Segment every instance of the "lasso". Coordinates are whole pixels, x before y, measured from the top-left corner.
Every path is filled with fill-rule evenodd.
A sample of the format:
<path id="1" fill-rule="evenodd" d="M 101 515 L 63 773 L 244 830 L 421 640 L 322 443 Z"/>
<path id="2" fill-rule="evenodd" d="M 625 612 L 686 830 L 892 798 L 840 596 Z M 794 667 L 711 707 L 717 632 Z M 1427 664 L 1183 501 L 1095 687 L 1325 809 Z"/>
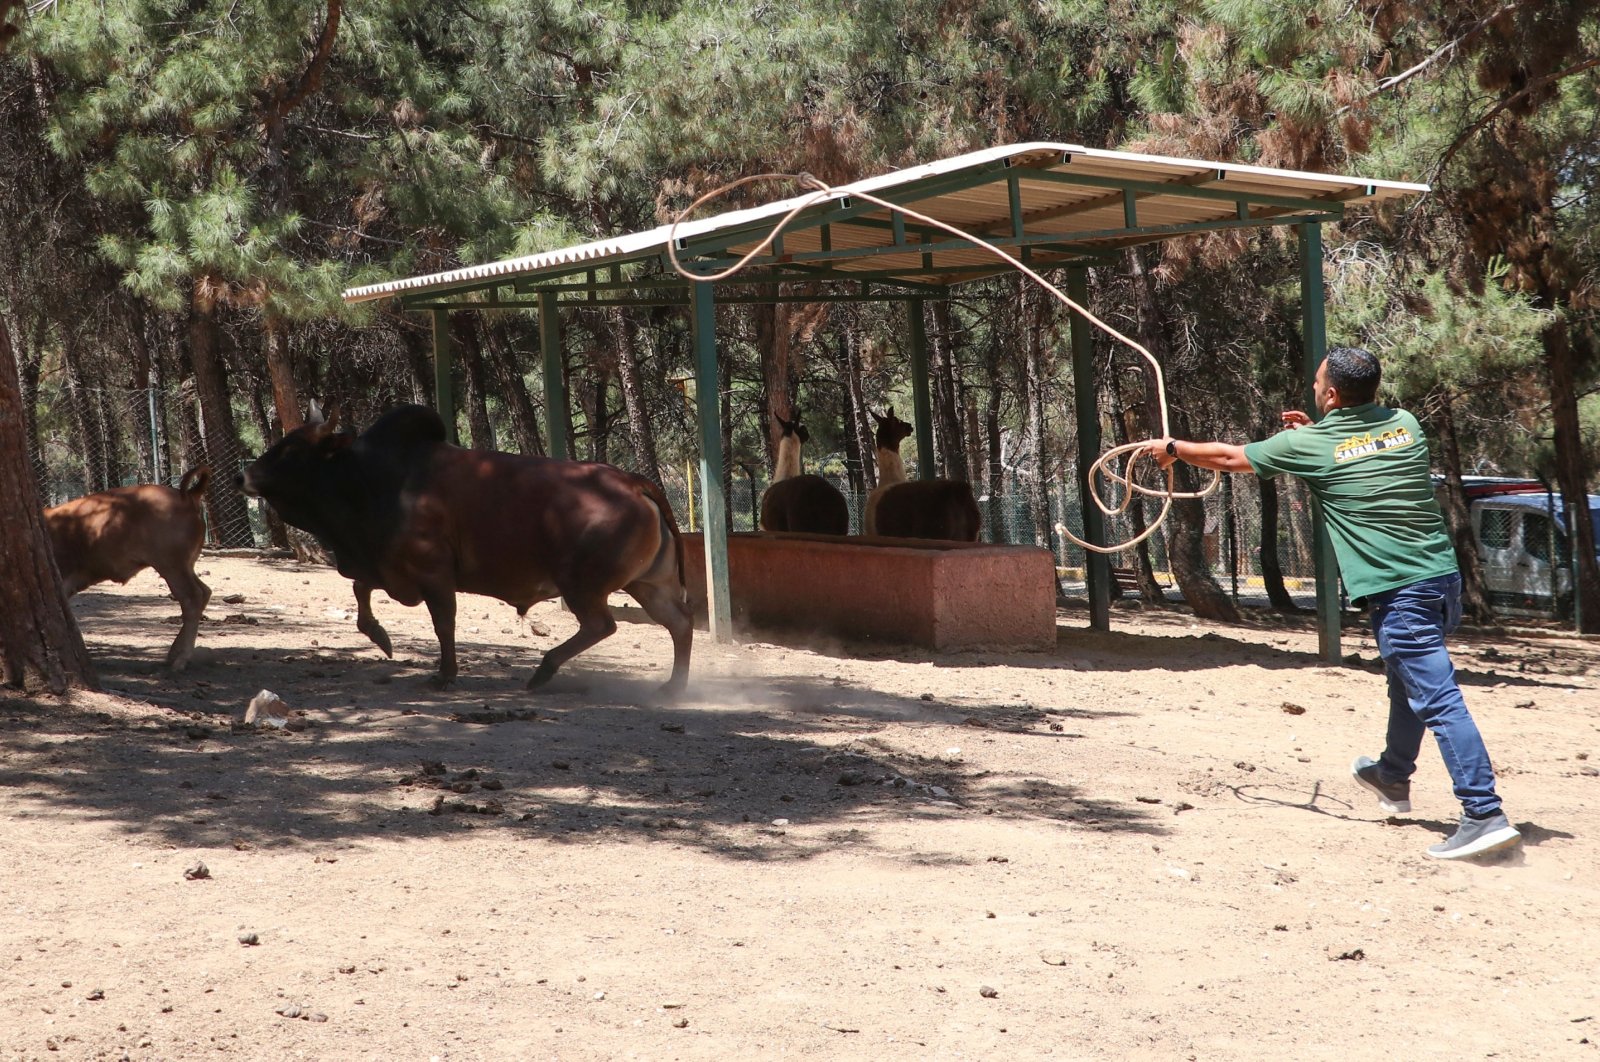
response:
<path id="1" fill-rule="evenodd" d="M 1164 375 L 1158 362 L 1145 347 L 1111 327 L 1012 254 L 951 224 L 855 189 L 838 189 L 809 174 L 766 173 L 744 177 L 705 193 L 676 215 L 669 229 L 667 248 L 673 269 L 686 278 L 709 283 L 725 280 L 742 271 L 753 259 L 763 253 L 796 216 L 814 204 L 836 196 L 858 198 L 978 245 L 1006 262 L 1044 288 L 1060 302 L 1121 343 L 1138 352 L 1149 364 L 1155 375 L 1162 438 L 1171 436 Z M 710 275 L 691 272 L 677 257 L 676 230 L 686 217 L 704 204 L 750 183 L 785 180 L 812 189 L 811 194 L 800 199 L 755 247 L 728 268 Z M 1155 532 L 1167 516 L 1174 500 L 1203 498 L 1218 490 L 1222 474 L 1213 470 L 1211 482 L 1198 492 L 1175 492 L 1173 467 L 1167 468 L 1165 490 L 1147 487 L 1135 481 L 1133 473 L 1146 442 L 1131 442 L 1107 450 L 1089 467 L 1090 495 L 1103 514 L 1114 517 L 1126 511 L 1136 493 L 1161 498 L 1162 506 L 1142 534 L 1123 543 L 1105 546 L 1089 543 L 1061 524 L 1055 526 L 1081 548 L 1104 554 L 1116 553 L 1139 544 Z M 1101 496 L 1114 483 L 1122 486 L 1121 500 L 1111 504 Z M 1127 456 L 1120 472 L 1109 468 L 1112 461 Z"/>

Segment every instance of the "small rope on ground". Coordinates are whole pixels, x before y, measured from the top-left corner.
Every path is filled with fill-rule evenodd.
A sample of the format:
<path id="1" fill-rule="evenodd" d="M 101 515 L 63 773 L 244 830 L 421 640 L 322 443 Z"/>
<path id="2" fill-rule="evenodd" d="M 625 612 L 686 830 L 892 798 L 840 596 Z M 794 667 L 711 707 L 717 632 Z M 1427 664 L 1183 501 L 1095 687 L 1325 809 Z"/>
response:
<path id="1" fill-rule="evenodd" d="M 667 247 L 673 269 L 687 279 L 713 283 L 732 278 L 768 249 L 783 230 L 802 211 L 831 198 L 860 199 L 975 244 L 1002 259 L 1042 287 L 1064 305 L 1119 342 L 1141 354 L 1155 374 L 1161 437 L 1171 436 L 1164 374 L 1158 362 L 1144 346 L 1110 326 L 1011 253 L 955 226 L 854 188 L 844 189 L 831 186 L 810 174 L 762 173 L 741 178 L 703 194 L 676 215 L 669 229 Z M 683 265 L 677 256 L 676 231 L 686 218 L 706 203 L 754 182 L 789 182 L 810 190 L 768 232 L 758 244 L 730 266 L 713 274 L 696 273 Z M 1125 512 L 1136 494 L 1161 498 L 1163 505 L 1142 534 L 1116 545 L 1098 545 L 1084 540 L 1060 523 L 1055 526 L 1082 549 L 1110 555 L 1136 546 L 1157 531 L 1167 517 L 1174 500 L 1201 499 L 1217 491 L 1222 473 L 1213 471 L 1211 482 L 1195 493 L 1174 491 L 1174 469 L 1167 468 L 1165 489 L 1150 488 L 1136 481 L 1134 475 L 1145 441 L 1119 445 L 1104 452 L 1089 468 L 1090 497 L 1105 516 L 1115 516 Z M 1114 485 L 1121 485 L 1121 499 L 1110 503 L 1102 494 Z M 1114 461 L 1126 458 L 1119 471 L 1111 466 Z"/>

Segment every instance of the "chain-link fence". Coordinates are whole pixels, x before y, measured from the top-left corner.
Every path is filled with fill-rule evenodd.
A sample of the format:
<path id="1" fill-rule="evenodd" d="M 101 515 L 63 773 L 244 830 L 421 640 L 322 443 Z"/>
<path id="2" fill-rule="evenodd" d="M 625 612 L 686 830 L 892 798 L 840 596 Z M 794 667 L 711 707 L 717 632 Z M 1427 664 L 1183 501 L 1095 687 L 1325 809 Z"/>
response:
<path id="1" fill-rule="evenodd" d="M 284 528 L 261 502 L 242 497 L 232 485 L 235 474 L 266 447 L 267 410 L 236 397 L 230 426 L 207 433 L 199 403 L 187 389 L 85 390 L 41 396 L 31 456 L 42 496 L 48 506 L 107 487 L 144 482 L 177 483 L 185 471 L 204 462 L 213 469 L 212 487 L 207 492 L 208 544 L 211 548 L 285 546 Z M 1261 528 L 1259 492 L 1244 479 L 1226 481 L 1223 489 L 1205 499 L 1204 549 L 1220 585 L 1242 599 L 1264 598 L 1260 560 Z M 1068 585 L 1081 580 L 1085 552 L 1060 534 L 1059 525 L 1083 535 L 1083 508 L 1073 483 L 1058 481 L 1047 489 L 1049 542 L 1038 541 L 1033 505 L 1010 473 L 1006 492 L 979 499 L 985 541 L 1048 545 Z M 1289 590 L 1304 600 L 1311 599 L 1313 571 L 1309 496 L 1300 482 L 1288 478 L 1278 482 L 1277 556 Z M 698 459 L 661 465 L 661 482 L 683 527 L 701 528 Z M 726 499 L 733 530 L 755 530 L 766 478 L 737 467 Z M 847 499 L 853 534 L 863 530 L 866 497 L 843 476 L 827 476 Z M 1151 567 L 1162 582 L 1170 582 L 1164 534 L 1147 539 Z M 1113 541 L 1126 541 L 1138 533 L 1132 513 L 1106 519 L 1106 536 Z M 609 454 L 615 464 L 630 468 L 638 463 L 629 448 L 619 445 Z M 1133 568 L 1138 553 L 1132 549 L 1112 556 L 1113 567 Z M 1145 500 L 1145 512 L 1153 516 L 1160 506 Z M 496 431 L 498 438 L 511 438 L 509 431 Z"/>
<path id="2" fill-rule="evenodd" d="M 137 483 L 164 483 L 176 486 L 188 469 L 207 464 L 213 473 L 206 495 L 208 545 L 214 548 L 283 545 L 281 530 L 276 536 L 259 504 L 243 497 L 233 486 L 235 473 L 264 449 L 265 412 L 236 401 L 230 426 L 209 432 L 195 395 L 187 388 L 122 390 L 81 388 L 55 390 L 39 395 L 30 452 L 41 499 L 48 506 L 103 489 Z"/>

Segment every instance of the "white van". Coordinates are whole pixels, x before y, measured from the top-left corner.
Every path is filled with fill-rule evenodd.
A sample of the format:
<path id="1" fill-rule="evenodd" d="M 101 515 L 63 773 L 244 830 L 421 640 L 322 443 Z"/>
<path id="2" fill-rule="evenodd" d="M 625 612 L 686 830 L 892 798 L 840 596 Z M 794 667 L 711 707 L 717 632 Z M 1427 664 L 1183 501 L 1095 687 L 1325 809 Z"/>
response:
<path id="1" fill-rule="evenodd" d="M 1468 500 L 1472 529 L 1483 571 L 1485 590 L 1494 609 L 1509 614 L 1571 618 L 1573 574 L 1564 502 L 1559 493 L 1548 492 L 1539 482 L 1464 476 L 1464 492 Z M 1591 495 L 1588 515 L 1600 542 L 1600 495 Z"/>

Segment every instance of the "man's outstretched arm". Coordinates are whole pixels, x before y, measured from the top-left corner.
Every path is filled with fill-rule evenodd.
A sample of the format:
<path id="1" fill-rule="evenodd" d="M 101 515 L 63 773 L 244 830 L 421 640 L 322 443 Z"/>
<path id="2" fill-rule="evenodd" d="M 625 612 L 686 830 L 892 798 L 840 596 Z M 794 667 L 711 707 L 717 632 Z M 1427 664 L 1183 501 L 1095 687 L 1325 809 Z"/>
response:
<path id="1" fill-rule="evenodd" d="M 1205 469 L 1233 473 L 1250 473 L 1255 470 L 1246 457 L 1243 446 L 1219 442 L 1200 442 L 1163 438 L 1152 440 L 1145 445 L 1143 452 L 1154 459 L 1163 470 L 1169 467 L 1177 460 Z M 1169 452 L 1168 443 L 1176 453 Z"/>

